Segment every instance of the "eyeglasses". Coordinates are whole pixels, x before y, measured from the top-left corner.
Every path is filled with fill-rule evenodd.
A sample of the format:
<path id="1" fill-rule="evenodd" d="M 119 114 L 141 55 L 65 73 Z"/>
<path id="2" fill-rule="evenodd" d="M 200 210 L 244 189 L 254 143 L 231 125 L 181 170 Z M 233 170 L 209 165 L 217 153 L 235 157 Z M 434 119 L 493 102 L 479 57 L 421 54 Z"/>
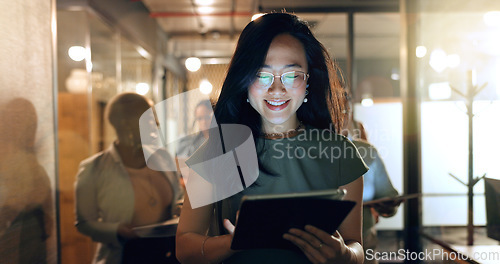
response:
<path id="1" fill-rule="evenodd" d="M 304 72 L 300 71 L 289 71 L 291 72 L 286 72 L 280 75 L 275 75 L 271 73 L 267 72 L 258 72 L 254 84 L 258 88 L 263 89 L 267 89 L 272 86 L 273 82 L 276 77 L 280 77 L 281 82 L 286 89 L 293 89 L 298 88 L 306 84 L 309 77 L 309 75 Z"/>

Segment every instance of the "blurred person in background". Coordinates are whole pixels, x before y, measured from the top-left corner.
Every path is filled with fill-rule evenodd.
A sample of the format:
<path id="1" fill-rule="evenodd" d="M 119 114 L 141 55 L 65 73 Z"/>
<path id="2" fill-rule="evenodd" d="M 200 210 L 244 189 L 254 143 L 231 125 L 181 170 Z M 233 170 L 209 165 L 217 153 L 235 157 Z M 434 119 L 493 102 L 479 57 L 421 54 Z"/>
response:
<path id="1" fill-rule="evenodd" d="M 398 196 L 399 194 L 392 184 L 385 165 L 376 148 L 367 141 L 367 134 L 361 122 L 354 120 L 352 105 L 350 95 L 346 92 L 346 105 L 344 111 L 346 115 L 344 123 L 344 128 L 341 133 L 350 139 L 357 148 L 361 156 L 369 169 L 364 175 L 363 202 L 367 202 L 378 199 Z M 402 200 L 397 201 L 389 201 L 375 204 L 363 207 L 363 242 L 364 250 L 375 250 L 378 244 L 377 233 L 375 226 L 379 221 L 379 216 L 386 218 L 394 216 Z M 369 260 L 365 259 L 365 263 L 378 263 L 377 259 Z"/>
<path id="2" fill-rule="evenodd" d="M 117 139 L 113 142 L 109 148 L 81 162 L 76 183 L 76 226 L 81 233 L 90 237 L 99 244 L 93 263 L 117 264 L 121 262 L 123 246 L 128 241 L 139 237 L 132 228 L 163 222 L 179 214 L 176 202 L 182 198 L 182 189 L 179 183 L 179 178 L 176 172 L 151 170 L 146 164 L 144 153 L 148 147 L 141 144 L 139 120 L 142 114 L 152 106 L 151 102 L 144 97 L 135 93 L 125 93 L 114 96 L 110 101 L 106 109 L 106 116 L 116 132 Z M 161 153 L 167 157 L 166 162 L 170 162 L 167 153 Z"/>

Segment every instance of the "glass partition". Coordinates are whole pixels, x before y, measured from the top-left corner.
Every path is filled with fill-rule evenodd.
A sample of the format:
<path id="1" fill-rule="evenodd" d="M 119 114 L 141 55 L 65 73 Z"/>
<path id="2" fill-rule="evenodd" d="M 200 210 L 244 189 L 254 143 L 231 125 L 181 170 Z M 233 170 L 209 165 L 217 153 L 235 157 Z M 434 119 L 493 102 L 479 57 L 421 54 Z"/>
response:
<path id="1" fill-rule="evenodd" d="M 422 185 L 424 197 L 422 201 L 424 232 L 455 249 L 465 246 L 499 244 L 494 240 L 487 237 L 485 227 L 487 223 L 483 176 L 500 179 L 500 169 L 496 165 L 497 155 L 495 151 L 500 145 L 493 135 L 500 127 L 499 123 L 495 121 L 500 114 L 500 80 L 498 76 L 500 66 L 500 4 L 495 1 L 455 1 L 435 1 L 421 0 L 417 6 L 418 20 L 416 31 L 416 50 L 409 51 L 409 56 L 416 56 L 416 84 L 420 98 Z"/>
<path id="2" fill-rule="evenodd" d="M 385 170 L 377 170 L 375 163 L 370 164 L 370 157 L 364 158 L 371 170 L 365 174 L 364 195 L 364 202 L 371 200 L 404 193 L 402 169 L 403 164 L 402 155 L 403 147 L 402 132 L 402 102 L 400 96 L 400 69 L 399 65 L 400 57 L 400 13 L 355 13 L 353 17 L 354 33 L 354 57 L 352 97 L 351 101 L 353 105 L 354 128 L 357 132 L 353 136 L 357 141 L 364 138 L 376 148 L 379 157 L 385 166 Z M 402 205 L 394 208 L 396 214 L 385 218 L 372 208 L 364 208 L 364 226 L 365 252 L 369 252 L 375 248 L 380 252 L 395 251 L 402 247 L 402 236 L 404 209 Z M 368 228 L 376 223 L 373 227 L 377 229 L 377 240 L 370 235 L 373 231 Z M 360 149 L 360 154 L 364 150 Z"/>
<path id="3" fill-rule="evenodd" d="M 2 38 L 0 38 L 0 69 L 2 73 L 0 77 L 2 85 L 0 89 L 0 263 L 44 263 L 53 264 L 58 263 L 59 251 L 58 247 L 57 210 L 57 153 L 54 147 L 57 143 L 55 129 L 57 121 L 55 115 L 56 101 L 54 97 L 56 68 L 54 49 L 56 44 L 55 34 L 52 30 L 55 25 L 55 15 L 52 8 L 56 1 L 37 1 L 22 0 L 2 2 L 0 13 L 0 23 L 2 27 Z"/>
<path id="4" fill-rule="evenodd" d="M 61 263 L 67 263 L 84 264 L 91 263 L 96 245 L 90 238 L 79 233 L 75 227 L 75 191 L 74 187 L 80 162 L 94 154 L 109 147 L 116 137 L 114 130 L 107 121 L 105 115 L 105 108 L 107 103 L 114 95 L 124 92 L 135 92 L 143 94 L 147 97 L 152 98 L 151 86 L 152 82 L 153 63 L 150 59 L 146 59 L 147 53 L 141 48 L 128 39 L 124 37 L 122 33 L 93 12 L 84 9 L 80 11 L 58 10 L 58 74 L 59 78 L 58 101 L 59 162 L 60 216 L 61 251 Z M 78 47 L 71 52 L 70 48 L 74 46 Z"/>

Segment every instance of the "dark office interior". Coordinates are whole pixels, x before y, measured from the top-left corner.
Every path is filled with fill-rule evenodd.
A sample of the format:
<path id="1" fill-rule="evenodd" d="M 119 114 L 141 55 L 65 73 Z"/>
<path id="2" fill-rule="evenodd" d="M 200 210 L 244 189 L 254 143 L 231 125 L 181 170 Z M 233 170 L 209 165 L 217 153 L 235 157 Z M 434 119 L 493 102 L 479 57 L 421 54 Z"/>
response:
<path id="1" fill-rule="evenodd" d="M 196 120 L 192 113 L 200 99 L 217 100 L 240 34 L 255 14 L 285 11 L 295 14 L 307 22 L 315 36 L 325 47 L 339 67 L 345 88 L 350 92 L 354 120 L 363 124 L 368 142 L 377 148 L 391 182 L 398 195 L 408 195 L 390 217 L 380 217 L 375 225 L 377 237 L 376 254 L 365 254 L 365 258 L 376 258 L 379 263 L 500 263 L 500 171 L 496 149 L 500 149 L 496 134 L 500 125 L 500 2 L 487 0 L 139 0 L 6 0 L 2 2 L 0 52 L 1 56 L 0 123 L 0 263 L 92 264 L 98 243 L 75 228 L 75 186 L 80 162 L 108 148 L 115 139 L 115 130 L 106 117 L 106 107 L 113 97 L 122 93 L 137 93 L 157 104 L 169 99 L 169 106 L 156 113 L 160 124 L 165 125 L 161 138 L 168 141 L 179 135 L 192 134 Z M 173 241 L 156 240 L 165 257 L 164 263 L 177 263 Z M 36 255 L 38 260 L 32 263 L 30 255 Z"/>

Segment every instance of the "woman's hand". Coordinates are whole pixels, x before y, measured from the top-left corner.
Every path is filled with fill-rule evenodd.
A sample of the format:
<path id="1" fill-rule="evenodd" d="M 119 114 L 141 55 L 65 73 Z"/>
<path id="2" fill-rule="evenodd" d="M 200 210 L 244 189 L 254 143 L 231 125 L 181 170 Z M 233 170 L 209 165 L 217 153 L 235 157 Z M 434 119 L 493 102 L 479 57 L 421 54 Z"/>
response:
<path id="1" fill-rule="evenodd" d="M 350 248 L 345 243 L 342 237 L 338 231 L 331 235 L 322 230 L 307 224 L 304 230 L 293 228 L 289 230 L 289 233 L 284 234 L 283 238 L 290 241 L 301 249 L 307 257 L 312 263 L 343 263 L 352 258 Z"/>
<path id="2" fill-rule="evenodd" d="M 223 224 L 224 228 L 228 231 L 231 236 L 235 235 L 234 234 L 234 231 L 235 227 L 231 222 L 229 219 L 224 219 Z"/>

